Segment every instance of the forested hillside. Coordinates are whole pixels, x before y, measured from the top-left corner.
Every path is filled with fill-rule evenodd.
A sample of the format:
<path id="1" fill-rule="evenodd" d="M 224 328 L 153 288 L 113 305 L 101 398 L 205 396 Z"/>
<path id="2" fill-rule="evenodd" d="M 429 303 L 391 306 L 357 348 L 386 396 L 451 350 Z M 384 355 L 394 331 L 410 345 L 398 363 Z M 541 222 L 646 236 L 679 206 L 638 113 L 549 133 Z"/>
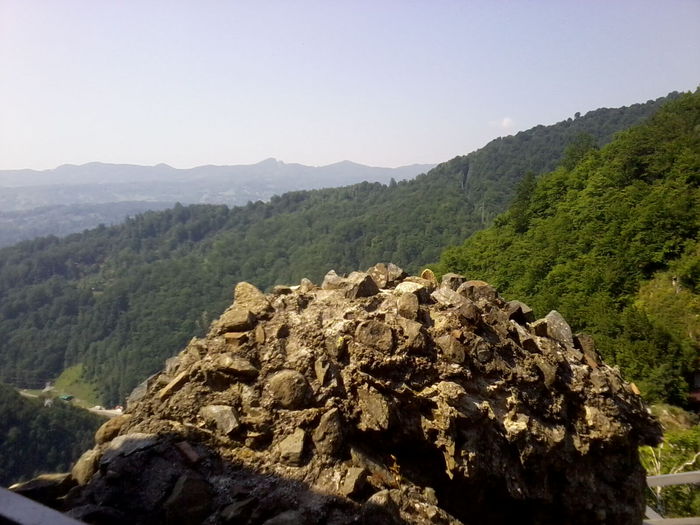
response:
<path id="1" fill-rule="evenodd" d="M 22 398 L 14 389 L 0 383 L 0 486 L 6 486 L 14 482 L 28 479 L 43 472 L 66 472 L 84 450 L 91 447 L 95 431 L 104 420 L 86 411 L 58 401 L 49 407 L 45 407 L 39 398 L 35 400 Z"/>
<path id="2" fill-rule="evenodd" d="M 563 166 L 536 181 L 530 178 L 524 180 L 509 211 L 497 218 L 494 226 L 469 238 L 462 246 L 451 248 L 441 256 L 440 270 L 455 271 L 493 283 L 507 297 L 526 301 L 542 316 L 552 309 L 560 311 L 578 329 L 594 335 L 606 360 L 619 365 L 625 377 L 636 382 L 650 401 L 684 402 L 691 370 L 697 369 L 700 346 L 700 253 L 700 90 L 668 104 L 644 124 L 621 134 L 607 147 L 572 152 L 580 161 Z"/>
<path id="3" fill-rule="evenodd" d="M 141 380 L 161 367 L 164 358 L 178 351 L 189 338 L 200 333 L 229 302 L 233 283 L 244 279 L 264 288 L 277 283 L 295 283 L 305 275 L 317 280 L 330 268 L 343 271 L 366 267 L 378 261 L 394 261 L 410 271 L 437 259 L 445 246 L 459 242 L 488 224 L 491 217 L 504 210 L 527 169 L 539 174 L 561 161 L 567 144 L 603 143 L 615 131 L 641 121 L 656 110 L 665 99 L 625 108 L 600 110 L 550 126 L 534 128 L 506 139 L 497 139 L 475 153 L 449 161 L 412 180 L 387 185 L 365 183 L 337 189 L 288 193 L 265 204 L 261 202 L 230 210 L 224 206 L 178 206 L 168 211 L 142 214 L 117 227 L 105 227 L 60 239 L 49 237 L 0 249 L 0 380 L 22 386 L 39 386 L 72 364 L 83 363 L 88 379 L 98 384 L 107 405 L 120 401 Z"/>

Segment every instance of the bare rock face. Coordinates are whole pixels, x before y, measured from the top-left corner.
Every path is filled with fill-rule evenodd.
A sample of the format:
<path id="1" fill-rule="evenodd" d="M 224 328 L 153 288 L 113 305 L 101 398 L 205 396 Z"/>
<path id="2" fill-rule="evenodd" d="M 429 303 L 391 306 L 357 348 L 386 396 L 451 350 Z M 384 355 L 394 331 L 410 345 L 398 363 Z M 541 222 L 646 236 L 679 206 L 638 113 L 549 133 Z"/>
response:
<path id="1" fill-rule="evenodd" d="M 524 303 L 504 301 L 489 284 L 449 273 L 440 284 L 430 272 L 411 278 L 394 265 L 379 265 L 344 278 L 329 272 L 320 288 L 306 279 L 300 287 L 278 287 L 268 296 L 246 283 L 237 284 L 234 305 L 215 322 L 206 338 L 195 340 L 157 376 L 149 379 L 129 404 L 128 416 L 101 429 L 96 447 L 82 458 L 74 470 L 76 485 L 62 500 L 64 510 L 91 523 L 327 524 L 592 524 L 625 525 L 642 522 L 646 476 L 638 460 L 637 446 L 659 442 L 660 429 L 630 385 L 600 360 L 591 338 L 573 332 L 556 311 L 538 322 Z"/>

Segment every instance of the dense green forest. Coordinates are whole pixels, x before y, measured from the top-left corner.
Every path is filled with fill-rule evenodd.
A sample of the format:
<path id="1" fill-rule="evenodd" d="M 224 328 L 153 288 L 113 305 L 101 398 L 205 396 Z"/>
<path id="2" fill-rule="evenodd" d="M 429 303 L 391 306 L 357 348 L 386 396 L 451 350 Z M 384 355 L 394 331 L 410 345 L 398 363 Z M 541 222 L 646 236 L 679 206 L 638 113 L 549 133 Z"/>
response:
<path id="1" fill-rule="evenodd" d="M 45 407 L 41 399 L 27 399 L 22 397 L 12 388 L 0 383 L 0 486 L 7 486 L 12 483 L 28 479 L 45 472 L 66 472 L 81 453 L 92 446 L 94 433 L 104 420 L 86 411 L 56 400 L 52 406 Z"/>
<path id="2" fill-rule="evenodd" d="M 189 338 L 202 332 L 230 301 L 232 286 L 243 279 L 265 288 L 277 283 L 293 283 L 305 276 L 317 280 L 331 267 L 341 272 L 366 267 L 379 261 L 393 261 L 411 271 L 438 258 L 445 246 L 457 243 L 484 227 L 507 206 L 525 173 L 540 174 L 569 159 L 563 155 L 568 145 L 603 144 L 616 132 L 642 121 L 675 95 L 619 109 L 601 109 L 549 126 L 541 126 L 493 141 L 480 150 L 442 164 L 415 179 L 387 185 L 364 183 L 337 189 L 288 193 L 270 200 L 232 209 L 222 206 L 179 206 L 162 212 L 144 213 L 116 227 L 103 227 L 62 238 L 46 237 L 0 250 L 0 380 L 25 387 L 42 385 L 72 364 L 83 363 L 87 378 L 101 388 L 105 404 L 119 403 L 138 382 L 162 367 L 163 359 L 177 352 Z"/>
<path id="3" fill-rule="evenodd" d="M 700 90 L 668 103 L 646 123 L 618 135 L 612 143 L 600 150 L 590 143 L 587 148 L 571 147 L 562 167 L 538 179 L 529 176 L 522 181 L 510 209 L 495 220 L 495 226 L 472 235 L 463 245 L 444 251 L 438 270 L 455 271 L 493 283 L 505 296 L 526 301 L 541 315 L 557 308 L 577 329 L 593 334 L 607 362 L 619 365 L 625 377 L 636 382 L 649 401 L 665 400 L 684 403 L 690 375 L 697 367 L 700 347 L 700 241 Z"/>

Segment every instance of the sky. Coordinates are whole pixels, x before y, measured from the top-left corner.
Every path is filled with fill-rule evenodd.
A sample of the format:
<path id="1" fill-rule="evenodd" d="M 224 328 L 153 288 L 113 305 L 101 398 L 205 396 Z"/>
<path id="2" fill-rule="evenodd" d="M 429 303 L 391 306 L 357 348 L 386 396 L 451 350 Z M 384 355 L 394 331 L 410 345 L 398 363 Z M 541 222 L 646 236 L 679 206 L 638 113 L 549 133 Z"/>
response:
<path id="1" fill-rule="evenodd" d="M 494 138 L 542 124 L 551 124 L 600 107 L 618 107 L 657 98 L 673 91 L 694 91 L 700 83 L 700 0 L 541 0 L 537 1 L 403 0 L 250 0 L 0 0 L 0 169 L 49 169 L 65 163 L 81 164 L 93 161 L 150 165 L 164 163 L 180 168 L 209 164 L 251 164 L 270 157 L 310 165 L 324 165 L 344 160 L 389 167 L 418 163 L 437 163 L 475 150 Z"/>

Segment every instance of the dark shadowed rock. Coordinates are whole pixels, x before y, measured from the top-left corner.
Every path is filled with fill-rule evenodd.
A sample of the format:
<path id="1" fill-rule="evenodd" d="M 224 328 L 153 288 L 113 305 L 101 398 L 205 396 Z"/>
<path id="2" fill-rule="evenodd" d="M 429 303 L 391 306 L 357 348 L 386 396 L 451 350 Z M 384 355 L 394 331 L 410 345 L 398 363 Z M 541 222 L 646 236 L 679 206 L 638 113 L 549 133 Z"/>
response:
<path id="1" fill-rule="evenodd" d="M 505 311 L 508 316 L 508 318 L 522 325 L 535 321 L 534 311 L 524 303 L 516 300 L 511 300 L 506 305 Z"/>
<path id="2" fill-rule="evenodd" d="M 205 480 L 200 477 L 189 474 L 184 474 L 179 477 L 166 501 L 163 504 L 165 510 L 168 523 L 179 524 L 183 524 L 199 523 L 209 514 L 212 504 L 212 491 L 210 486 Z"/>
<path id="3" fill-rule="evenodd" d="M 448 288 L 454 291 L 456 291 L 462 283 L 466 281 L 465 277 L 461 275 L 454 273 L 447 273 L 442 276 L 441 282 L 439 286 Z"/>

